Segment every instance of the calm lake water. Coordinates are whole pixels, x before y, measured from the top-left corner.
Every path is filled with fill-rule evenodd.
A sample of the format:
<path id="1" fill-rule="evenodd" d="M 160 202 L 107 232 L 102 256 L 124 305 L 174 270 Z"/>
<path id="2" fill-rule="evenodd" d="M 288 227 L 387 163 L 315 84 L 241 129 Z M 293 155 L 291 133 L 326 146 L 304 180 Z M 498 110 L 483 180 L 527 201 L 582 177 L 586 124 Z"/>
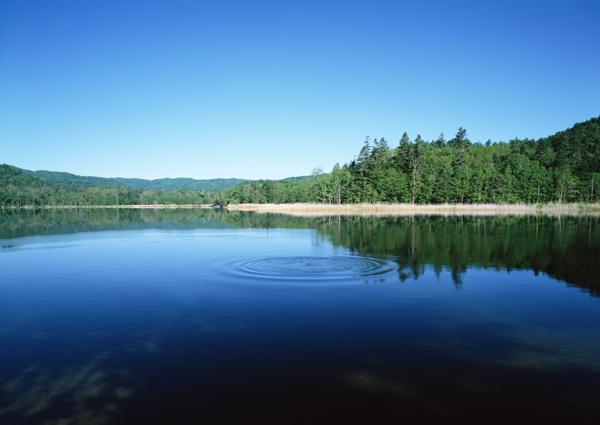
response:
<path id="1" fill-rule="evenodd" d="M 468 420 L 491 422 L 521 419 L 595 423 L 600 406 L 600 218 L 585 216 L 524 216 L 306 217 L 204 210 L 85 210 L 69 211 L 3 213 L 0 217 L 0 420 L 3 424 L 194 423 L 385 423 Z"/>

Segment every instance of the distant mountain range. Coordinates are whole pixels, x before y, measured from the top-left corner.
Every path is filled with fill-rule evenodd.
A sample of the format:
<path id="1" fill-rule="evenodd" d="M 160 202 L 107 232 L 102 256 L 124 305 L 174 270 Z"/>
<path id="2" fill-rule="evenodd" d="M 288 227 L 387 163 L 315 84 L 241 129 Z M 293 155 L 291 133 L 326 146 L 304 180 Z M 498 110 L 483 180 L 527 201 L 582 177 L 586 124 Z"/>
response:
<path id="1" fill-rule="evenodd" d="M 108 178 L 89 176 L 81 176 L 66 172 L 59 172 L 43 170 L 33 171 L 5 164 L 0 167 L 0 185 L 6 185 L 10 184 L 20 187 L 31 187 L 56 186 L 68 189 L 75 189 L 101 187 L 114 187 L 157 191 L 162 190 L 166 191 L 171 190 L 183 189 L 187 191 L 220 191 L 244 182 L 253 181 L 248 179 L 229 178 L 207 179 L 179 178 L 164 178 L 152 180 L 136 178 Z M 299 182 L 304 182 L 311 179 L 311 175 L 285 178 L 277 181 L 286 183 Z"/>
<path id="2" fill-rule="evenodd" d="M 200 180 L 189 178 L 166 178 L 151 180 L 135 178 L 108 178 L 89 176 L 81 176 L 65 172 L 58 172 L 42 170 L 37 171 L 33 171 L 22 169 L 24 173 L 37 177 L 45 179 L 59 186 L 67 188 L 115 187 L 158 190 L 168 190 L 183 189 L 191 191 L 208 191 L 223 190 L 248 180 L 246 179 L 229 178 L 209 179 Z"/>

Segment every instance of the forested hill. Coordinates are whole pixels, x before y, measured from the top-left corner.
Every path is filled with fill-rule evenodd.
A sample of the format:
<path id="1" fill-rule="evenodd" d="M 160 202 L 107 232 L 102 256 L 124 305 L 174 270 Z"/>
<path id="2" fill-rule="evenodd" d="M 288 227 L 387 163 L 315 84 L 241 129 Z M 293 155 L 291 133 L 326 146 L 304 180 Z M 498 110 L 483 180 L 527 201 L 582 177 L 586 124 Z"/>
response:
<path id="1" fill-rule="evenodd" d="M 9 188 L 23 189 L 28 187 L 35 188 L 44 188 L 47 190 L 55 189 L 59 187 L 56 183 L 49 180 L 32 175 L 17 167 L 11 166 L 7 164 L 0 164 L 0 189 Z"/>
<path id="2" fill-rule="evenodd" d="M 438 139 L 428 142 L 417 135 L 412 141 L 406 133 L 393 150 L 384 138 L 374 139 L 367 137 L 356 159 L 342 166 L 336 165 L 330 174 L 317 174 L 312 180 L 262 181 L 246 182 L 225 190 L 225 197 L 235 203 L 265 203 L 322 202 L 326 203 L 407 202 L 420 204 L 461 203 L 500 203 L 597 202 L 600 183 L 600 116 L 575 125 L 554 135 L 536 140 L 528 139 L 514 139 L 507 142 L 470 142 L 466 129 L 461 127 L 450 141 L 442 133 Z"/>
<path id="3" fill-rule="evenodd" d="M 245 181 L 244 179 L 231 178 L 227 179 L 214 179 L 198 180 L 190 178 L 166 178 L 151 180 L 132 178 L 107 178 L 88 176 L 81 176 L 65 172 L 57 172 L 41 170 L 39 171 L 31 171 L 23 169 L 23 172 L 38 177 L 43 178 L 62 187 L 71 188 L 114 187 L 139 189 L 162 190 L 170 190 L 183 189 L 189 191 L 210 191 L 223 190 L 230 187 Z"/>
<path id="4" fill-rule="evenodd" d="M 221 198 L 222 190 L 187 190 L 179 187 L 172 190 L 156 190 L 117 186 L 96 186 L 79 184 L 62 181 L 55 181 L 40 177 L 13 166 L 2 164 L 0 168 L 0 204 L 4 207 L 76 205 L 80 206 L 99 205 L 113 206 L 124 205 L 163 205 L 168 204 L 189 205 L 212 204 Z M 74 175 L 66 173 L 55 173 L 70 176 Z"/>

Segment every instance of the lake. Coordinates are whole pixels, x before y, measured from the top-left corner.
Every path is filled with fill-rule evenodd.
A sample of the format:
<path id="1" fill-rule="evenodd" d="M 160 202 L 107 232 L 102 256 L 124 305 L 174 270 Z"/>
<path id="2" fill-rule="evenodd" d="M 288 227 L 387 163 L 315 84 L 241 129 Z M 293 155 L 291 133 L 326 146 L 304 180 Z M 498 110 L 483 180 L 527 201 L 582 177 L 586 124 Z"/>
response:
<path id="1" fill-rule="evenodd" d="M 383 423 L 467 420 L 489 422 L 516 420 L 595 422 L 600 404 L 600 223 L 598 216 L 566 215 L 299 216 L 204 210 L 92 210 L 4 211 L 0 218 L 0 387 L 0 422 L 5 424 L 260 423 Z"/>

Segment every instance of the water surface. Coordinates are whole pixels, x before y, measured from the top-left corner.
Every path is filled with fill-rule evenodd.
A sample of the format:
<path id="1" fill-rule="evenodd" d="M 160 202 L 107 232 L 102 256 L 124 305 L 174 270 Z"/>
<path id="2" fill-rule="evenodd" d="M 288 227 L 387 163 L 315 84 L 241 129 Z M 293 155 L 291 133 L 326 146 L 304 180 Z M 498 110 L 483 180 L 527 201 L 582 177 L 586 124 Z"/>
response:
<path id="1" fill-rule="evenodd" d="M 5 423 L 244 423 L 253 420 L 265 423 L 338 423 L 461 420 L 503 421 L 521 419 L 595 421 L 600 398 L 600 233 L 597 218 L 582 216 L 530 216 L 302 217 L 234 212 L 190 211 L 83 210 L 69 211 L 4 213 L 0 219 L 0 386 L 0 422 Z"/>

